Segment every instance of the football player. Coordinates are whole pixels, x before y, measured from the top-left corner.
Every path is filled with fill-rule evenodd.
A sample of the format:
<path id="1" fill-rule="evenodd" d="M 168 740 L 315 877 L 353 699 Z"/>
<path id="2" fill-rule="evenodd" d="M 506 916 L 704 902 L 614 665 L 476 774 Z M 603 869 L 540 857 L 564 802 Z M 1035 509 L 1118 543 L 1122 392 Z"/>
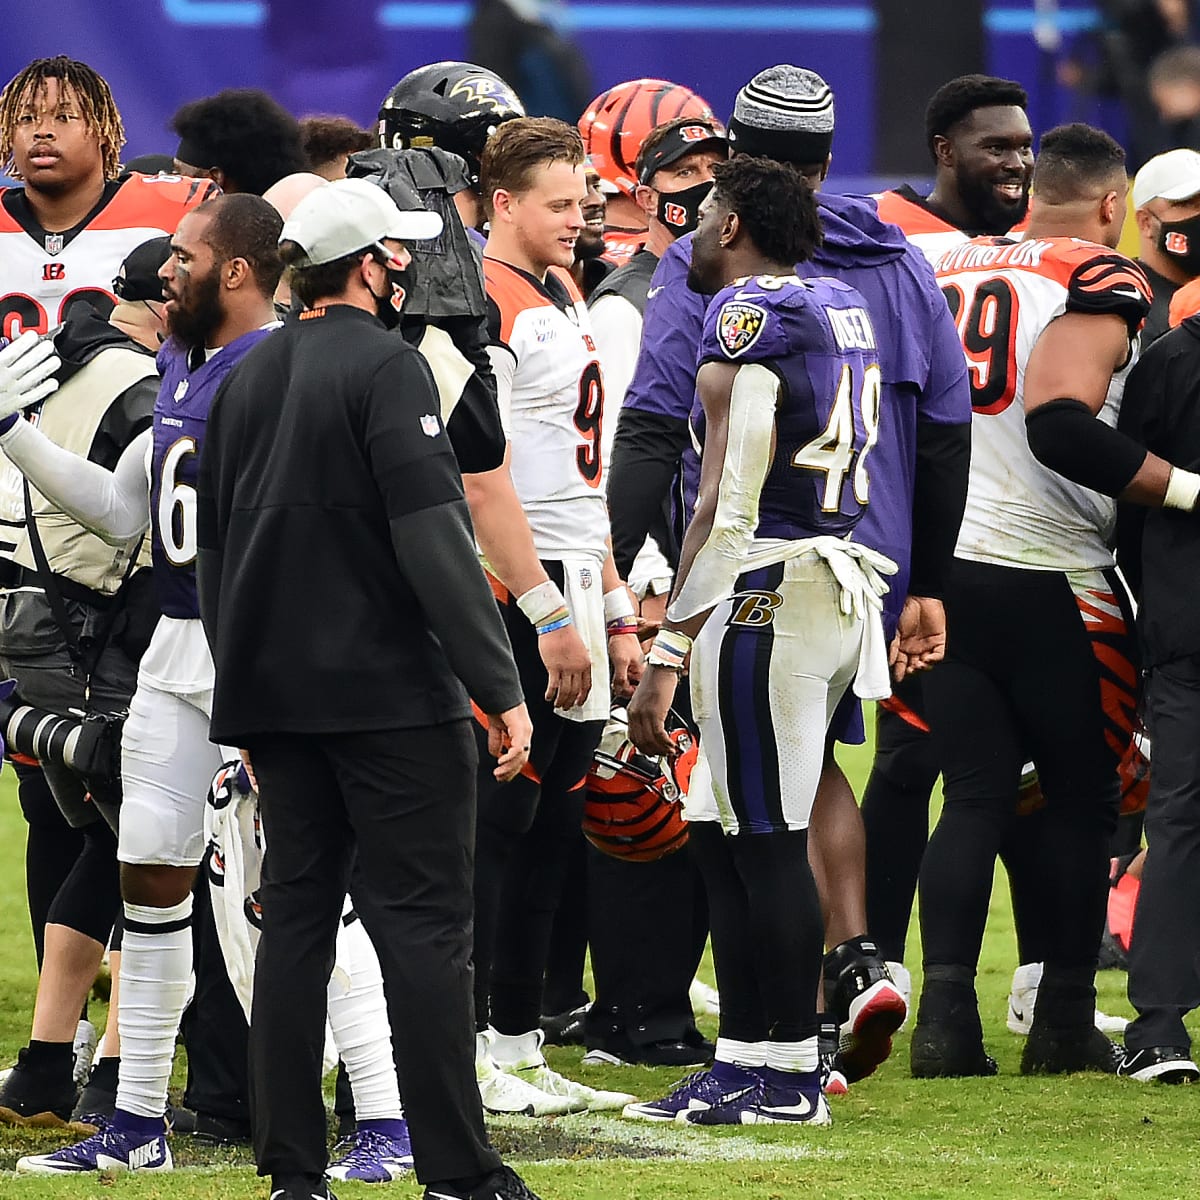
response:
<path id="1" fill-rule="evenodd" d="M 125 139 L 121 118 L 107 82 L 88 64 L 60 56 L 33 61 L 15 76 L 0 93 L 0 164 L 20 185 L 0 189 L 0 335 L 14 341 L 24 330 L 45 333 L 62 324 L 76 307 L 90 307 L 107 317 L 117 301 L 112 285 L 126 256 L 149 238 L 172 234 L 183 215 L 217 191 L 211 182 L 138 174 L 121 177 L 120 154 Z M 90 985 L 66 981 L 82 963 L 99 963 L 93 912 L 85 922 L 56 905 L 49 950 L 43 959 L 44 933 L 52 903 L 70 872 L 87 869 L 93 856 L 80 857 L 87 838 L 104 837 L 96 828 L 83 835 L 78 830 L 103 822 L 96 805 L 73 804 L 64 817 L 39 769 L 19 765 L 20 802 L 28 823 L 27 891 L 39 966 L 47 978 L 45 995 L 67 998 Z M 24 526 L 25 508 L 20 476 L 7 461 L 0 463 L 0 582 L 6 589 L 22 583 L 11 559 Z M 43 600 L 26 590 L 21 601 L 25 618 L 8 625 L 0 636 L 0 650 L 7 655 L 36 644 L 47 653 L 62 648 L 55 631 L 50 645 L 42 644 L 47 632 L 56 629 Z M 95 1030 L 66 1004 L 63 1013 L 35 1026 L 35 1041 L 59 1057 L 79 1033 L 81 1048 L 95 1043 Z M 0 1100 L 16 1117 L 63 1109 L 68 1090 L 57 1079 L 46 1088 L 34 1087 L 18 1102 L 14 1095 Z M 80 879 L 82 893 L 100 895 L 103 884 Z M 86 1077 L 85 1049 L 80 1077 Z M 70 1072 L 69 1053 L 62 1071 Z"/>
<path id="2" fill-rule="evenodd" d="M 111 472 L 55 446 L 30 423 L 9 415 L 0 446 L 31 483 L 86 527 L 112 539 L 129 538 L 149 527 L 156 592 L 163 612 L 139 667 L 137 687 L 122 734 L 123 799 L 117 835 L 125 918 L 121 968 L 121 1056 L 115 1113 L 97 1135 L 59 1151 L 22 1158 L 21 1172 L 58 1175 L 114 1168 L 169 1170 L 172 1165 L 164 1121 L 167 1085 L 192 967 L 192 886 L 204 848 L 203 821 L 205 787 L 226 757 L 207 738 L 214 665 L 197 615 L 195 474 L 209 405 L 220 383 L 246 352 L 276 326 L 272 297 L 281 272 L 277 243 L 282 223 L 275 210 L 258 196 L 219 196 L 186 215 L 172 236 L 170 256 L 161 269 L 170 337 L 159 352 L 160 384 L 152 428 L 133 441 Z"/>
<path id="3" fill-rule="evenodd" d="M 821 1081 L 815 1004 L 822 971 L 824 935 L 821 907 L 807 855 L 807 829 L 822 768 L 822 748 L 833 712 L 853 679 L 860 695 L 877 699 L 890 691 L 879 599 L 896 564 L 846 541 L 870 502 L 870 452 L 880 434 L 881 373 L 874 328 L 863 297 L 850 286 L 826 279 L 801 280 L 792 273 L 820 241 L 820 223 L 811 187 L 786 165 L 743 155 L 714 166 L 715 186 L 692 242 L 688 287 L 715 297 L 706 313 L 696 384 L 703 410 L 703 451 L 698 500 L 685 538 L 671 605 L 649 656 L 649 670 L 630 704 L 630 739 L 646 753 L 671 754 L 664 723 L 681 672 L 691 656 L 691 701 L 705 751 L 692 777 L 688 812 L 714 804 L 727 839 L 721 855 L 697 846 L 714 928 L 750 923 L 754 969 L 748 978 L 716 951 L 724 1050 L 681 1118 L 695 1124 L 828 1124 L 831 1120 Z"/>
<path id="4" fill-rule="evenodd" d="M 584 782 L 610 708 L 605 688 L 594 686 L 586 701 L 564 712 L 550 704 L 534 634 L 574 623 L 589 650 L 595 677 L 611 659 L 614 691 L 626 694 L 640 673 L 642 659 L 631 600 L 613 565 L 603 484 L 602 448 L 603 376 L 582 298 L 568 274 L 584 224 L 581 207 L 586 195 L 583 147 L 577 130 L 556 120 L 523 118 L 504 123 L 484 146 L 480 176 L 490 224 L 484 260 L 492 357 L 502 418 L 510 439 L 512 478 L 532 530 L 535 546 L 555 587 L 531 626 L 504 587 L 496 586 L 535 727 L 528 771 L 502 786 L 485 772 L 480 772 L 476 867 L 475 970 L 481 1076 L 494 1067 L 528 1081 L 547 1095 L 535 1111 L 621 1107 L 630 1097 L 588 1088 L 552 1072 L 542 1055 L 541 994 L 552 921 L 565 878 L 569 853 L 579 836 Z"/>
<path id="5" fill-rule="evenodd" d="M 642 144 L 653 128 L 682 116 L 713 120 L 710 104 L 687 87 L 661 79 L 645 78 L 618 83 L 597 96 L 588 106 L 578 123 L 588 158 L 600 174 L 602 190 L 608 195 L 607 226 L 605 233 L 605 256 L 618 267 L 626 264 L 647 241 L 647 219 L 635 195 L 639 183 L 635 165 Z"/>
<path id="6" fill-rule="evenodd" d="M 922 864 L 920 888 L 925 981 L 911 1048 L 914 1075 L 994 1075 L 996 1064 L 985 1054 L 973 984 L 998 847 L 1017 819 L 1012 802 L 1028 748 L 1038 773 L 1046 810 L 1020 834 L 1033 840 L 1043 866 L 1045 963 L 1022 1063 L 1022 1072 L 1116 1071 L 1116 1049 L 1094 1025 L 1094 975 L 1108 892 L 1108 844 L 1119 808 L 1118 764 L 1131 735 L 1137 674 L 1129 607 L 1108 546 L 1116 497 L 1152 506 L 1195 508 L 1200 477 L 1172 469 L 1113 428 L 1151 293 L 1141 268 L 1114 251 L 1122 230 L 1128 184 L 1123 151 L 1107 134 L 1085 125 L 1067 125 L 1043 135 L 1034 178 L 1035 203 L 1024 240 L 976 239 L 944 254 L 937 267 L 970 367 L 974 416 L 970 489 L 946 600 L 947 620 L 955 632 L 945 662 L 928 680 L 929 717 L 944 778 L 945 805 Z"/>
<path id="7" fill-rule="evenodd" d="M 1032 135 L 1026 109 L 1029 99 L 1023 87 L 1013 81 L 977 74 L 957 77 L 937 90 L 926 108 L 926 137 L 936 172 L 934 189 L 923 198 L 908 184 L 877 195 L 879 217 L 899 225 L 932 263 L 949 248 L 975 235 L 1001 235 L 1022 226 L 1028 211 L 1033 164 Z"/>
<path id="8" fill-rule="evenodd" d="M 904 436 L 882 436 L 874 454 L 873 501 L 856 530 L 856 538 L 901 566 L 885 602 L 885 627 L 904 634 L 894 645 L 899 673 L 927 665 L 940 656 L 942 577 L 950 562 L 966 485 L 970 408 L 961 346 L 928 264 L 894 226 L 880 222 L 870 202 L 819 194 L 823 242 L 795 273 L 829 275 L 851 284 L 867 297 L 875 324 L 883 376 L 885 422 L 896 422 Z M 653 280 L 635 376 L 626 394 L 615 442 L 610 501 L 618 568 L 627 569 L 678 477 L 686 492 L 695 489 L 688 420 L 693 405 L 696 350 L 704 321 L 705 299 L 685 287 L 692 240 L 684 236 L 666 249 Z M 902 998 L 873 942 L 866 937 L 861 824 L 852 793 L 830 751 L 814 812 L 810 850 L 830 916 L 828 969 L 832 1013 L 844 1027 L 847 1069 L 856 1079 L 870 1073 L 890 1052 L 890 1036 L 901 1021 Z M 782 64 L 759 73 L 739 94 L 728 129 L 732 151 L 790 162 L 817 188 L 828 171 L 834 124 L 832 92 L 819 74 Z M 862 740 L 855 711 L 832 727 L 839 740 Z M 693 826 L 692 840 L 710 836 Z"/>

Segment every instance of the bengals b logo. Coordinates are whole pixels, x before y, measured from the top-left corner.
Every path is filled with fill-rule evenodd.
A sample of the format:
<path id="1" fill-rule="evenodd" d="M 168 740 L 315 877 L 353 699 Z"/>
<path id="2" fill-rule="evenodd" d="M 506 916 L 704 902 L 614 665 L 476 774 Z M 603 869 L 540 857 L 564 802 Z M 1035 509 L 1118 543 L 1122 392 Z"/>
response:
<path id="1" fill-rule="evenodd" d="M 59 262 L 52 262 L 43 264 L 43 273 L 42 277 L 43 281 L 60 281 L 65 279 L 66 272 L 64 263 Z"/>
<path id="2" fill-rule="evenodd" d="M 1176 231 L 1167 232 L 1164 242 L 1164 249 L 1168 253 L 1180 256 L 1187 255 L 1189 248 L 1189 243 L 1187 235 Z"/>

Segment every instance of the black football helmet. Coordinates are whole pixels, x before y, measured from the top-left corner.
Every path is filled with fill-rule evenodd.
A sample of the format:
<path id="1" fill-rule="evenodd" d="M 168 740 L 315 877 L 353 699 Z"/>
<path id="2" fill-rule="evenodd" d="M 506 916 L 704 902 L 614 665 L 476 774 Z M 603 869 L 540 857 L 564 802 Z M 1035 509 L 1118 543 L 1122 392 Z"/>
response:
<path id="1" fill-rule="evenodd" d="M 378 130 L 380 146 L 386 149 L 405 149 L 435 146 L 458 155 L 466 161 L 472 187 L 479 187 L 480 157 L 487 139 L 503 121 L 527 115 L 513 89 L 491 70 L 466 62 L 445 61 L 418 68 L 401 79 L 386 96 L 380 108 Z"/>

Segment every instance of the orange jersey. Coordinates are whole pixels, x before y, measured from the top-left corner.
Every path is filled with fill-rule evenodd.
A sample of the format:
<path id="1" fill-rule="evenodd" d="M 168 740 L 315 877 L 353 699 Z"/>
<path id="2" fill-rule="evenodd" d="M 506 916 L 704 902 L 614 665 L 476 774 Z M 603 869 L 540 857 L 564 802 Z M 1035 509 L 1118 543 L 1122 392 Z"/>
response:
<path id="1" fill-rule="evenodd" d="M 39 227 L 21 188 L 0 189 L 0 334 L 13 339 L 28 328 L 43 332 L 60 323 L 74 303 L 88 303 L 106 315 L 116 302 L 111 285 L 123 260 L 137 246 L 150 239 L 172 234 L 184 213 L 218 193 L 214 183 L 203 179 L 135 174 L 122 183 L 108 183 L 100 204 L 77 228 L 63 232 L 49 232 Z"/>
<path id="2" fill-rule="evenodd" d="M 897 225 L 905 235 L 906 239 L 920 250 L 933 266 L 946 251 L 971 239 L 971 234 L 951 224 L 930 210 L 920 197 L 906 185 L 901 188 L 875 194 L 878 214 L 881 220 Z M 1028 214 L 1010 232 L 1010 237 L 1023 234 L 1028 224 Z"/>
<path id="3" fill-rule="evenodd" d="M 1114 561 L 1107 544 L 1116 512 L 1112 499 L 1080 486 L 1042 465 L 1031 452 L 1025 428 L 1024 381 L 1026 366 L 1043 332 L 1063 313 L 1114 314 L 1125 320 L 1131 348 L 1126 365 L 1113 375 L 1099 419 L 1115 427 L 1127 375 L 1136 357 L 1136 336 L 1151 303 L 1151 288 L 1140 266 L 1113 250 L 1078 239 L 1058 237 L 1025 239 L 977 238 L 944 253 L 936 265 L 937 278 L 958 328 L 968 366 L 973 404 L 972 449 L 968 498 L 956 552 L 961 558 L 1026 568 L 1067 571 L 1110 567 Z"/>
<path id="4" fill-rule="evenodd" d="M 637 252 L 643 248 L 649 235 L 647 231 L 636 231 L 614 228 L 610 228 L 605 230 L 605 249 L 602 258 L 606 261 L 614 264 L 619 267 L 629 262 Z"/>

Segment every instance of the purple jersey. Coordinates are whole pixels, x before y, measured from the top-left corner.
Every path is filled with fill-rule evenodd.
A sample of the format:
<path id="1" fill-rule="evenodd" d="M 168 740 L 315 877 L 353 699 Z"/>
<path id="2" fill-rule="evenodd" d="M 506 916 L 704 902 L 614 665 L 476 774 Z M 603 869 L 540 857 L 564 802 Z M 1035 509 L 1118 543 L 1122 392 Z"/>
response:
<path id="1" fill-rule="evenodd" d="M 196 508 L 197 467 L 202 448 L 209 409 L 221 383 L 242 357 L 272 330 L 259 328 L 238 338 L 192 371 L 188 367 L 189 352 L 175 339 L 167 340 L 156 357 L 161 379 L 153 420 L 153 449 L 150 484 L 152 559 L 155 585 L 163 614 L 171 618 L 194 619 L 199 617 L 195 570 L 197 547 Z"/>
<path id="2" fill-rule="evenodd" d="M 799 277 L 832 276 L 855 287 L 867 301 L 879 342 L 879 360 L 882 376 L 882 408 L 878 442 L 871 452 L 871 503 L 853 538 L 891 557 L 901 568 L 885 601 L 885 615 L 894 623 L 906 596 L 911 548 L 916 428 L 917 420 L 948 424 L 970 424 L 971 412 L 965 361 L 954 324 L 928 263 L 895 226 L 879 221 L 874 202 L 822 193 L 817 197 L 824 238 L 810 261 L 796 265 Z M 691 255 L 690 234 L 666 249 L 652 281 L 635 375 L 625 395 L 624 406 L 685 420 L 693 410 L 696 354 L 709 298 L 690 292 L 685 282 Z M 694 486 L 698 464 L 684 460 L 684 478 Z"/>
<path id="3" fill-rule="evenodd" d="M 707 308 L 699 356 L 700 365 L 712 361 L 765 365 L 780 381 L 775 420 L 776 451 L 760 495 L 758 537 L 796 539 L 825 534 L 839 536 L 850 534 L 865 512 L 869 496 L 868 454 L 878 433 L 880 408 L 880 370 L 873 326 L 863 297 L 851 286 L 826 277 L 802 281 L 794 276 L 757 276 L 722 290 Z"/>

